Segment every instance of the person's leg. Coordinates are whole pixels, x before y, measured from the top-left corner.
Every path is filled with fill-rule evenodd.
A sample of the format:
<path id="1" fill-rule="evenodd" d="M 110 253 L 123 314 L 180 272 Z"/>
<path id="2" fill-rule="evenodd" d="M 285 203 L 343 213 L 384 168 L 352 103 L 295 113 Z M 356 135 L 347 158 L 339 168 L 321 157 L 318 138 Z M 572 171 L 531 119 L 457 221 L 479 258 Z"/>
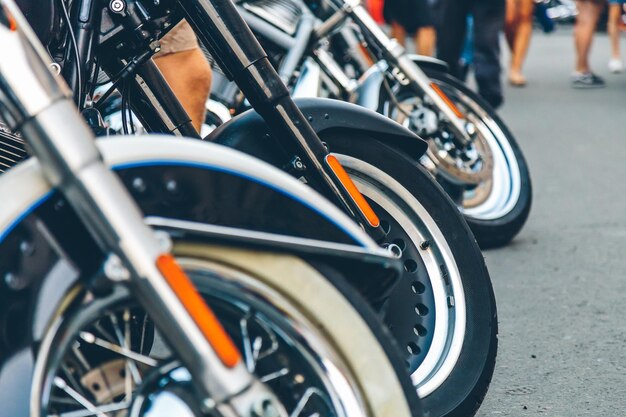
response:
<path id="1" fill-rule="evenodd" d="M 428 26 L 426 27 L 422 27 L 417 29 L 415 37 L 415 42 L 417 46 L 417 53 L 421 55 L 433 56 L 435 48 L 436 40 L 436 31 L 434 26 Z"/>
<path id="2" fill-rule="evenodd" d="M 622 6 L 621 2 L 610 2 L 609 4 L 607 28 L 611 43 L 611 59 L 609 66 L 613 72 L 619 72 L 622 68 L 621 62 L 620 41 L 619 43 L 620 33 L 619 24 L 621 19 L 622 11 Z M 616 66 L 612 69 L 612 64 L 621 66 L 619 68 Z"/>
<path id="3" fill-rule="evenodd" d="M 400 45 L 405 46 L 406 38 L 406 31 L 402 25 L 394 21 L 391 24 L 391 37 L 396 39 Z"/>
<path id="4" fill-rule="evenodd" d="M 513 85 L 523 85 L 527 82 L 522 74 L 522 67 L 529 45 L 532 32 L 532 25 L 534 0 L 518 0 L 518 15 L 517 30 L 513 46 L 512 53 L 511 66 L 509 75 L 509 79 Z"/>
<path id="5" fill-rule="evenodd" d="M 190 26 L 183 21 L 169 32 L 161 41 L 161 51 L 155 58 L 155 62 L 159 69 L 186 111 L 191 118 L 193 125 L 199 133 L 204 120 L 206 102 L 210 93 L 212 74 L 210 65 L 200 48 L 194 33 Z"/>
<path id="6" fill-rule="evenodd" d="M 500 77 L 501 73 L 500 58 L 499 35 L 504 26 L 505 10 L 505 0 L 478 0 L 472 3 L 471 13 L 474 17 L 474 64 L 475 76 L 481 96 L 495 108 L 499 107 L 503 101 L 502 87 Z"/>
<path id="7" fill-rule="evenodd" d="M 435 20 L 433 16 L 433 12 L 428 0 L 414 0 L 415 12 L 413 20 L 414 26 L 410 29 L 415 31 L 415 43 L 418 54 L 422 55 L 433 56 L 434 54 L 436 39 Z"/>
<path id="8" fill-rule="evenodd" d="M 205 114 L 205 106 L 210 93 L 212 76 L 211 68 L 204 55 L 200 49 L 195 49 L 166 55 L 155 59 L 155 62 L 185 110 L 191 118 L 194 128 L 200 133 Z"/>
<path id="9" fill-rule="evenodd" d="M 518 0 L 506 0 L 505 21 L 505 37 L 511 53 L 513 53 L 515 41 L 518 25 Z"/>
<path id="10" fill-rule="evenodd" d="M 575 71 L 581 74 L 586 74 L 591 72 L 591 70 L 588 59 L 596 27 L 603 6 L 600 2 L 577 0 L 578 14 L 574 29 L 574 34 L 576 53 Z"/>
<path id="11" fill-rule="evenodd" d="M 437 37 L 436 41 L 437 49 L 437 57 L 445 62 L 449 65 L 451 74 L 456 77 L 462 76 L 459 62 L 466 34 L 467 16 L 467 0 L 439 0 L 435 14 L 437 25 Z"/>

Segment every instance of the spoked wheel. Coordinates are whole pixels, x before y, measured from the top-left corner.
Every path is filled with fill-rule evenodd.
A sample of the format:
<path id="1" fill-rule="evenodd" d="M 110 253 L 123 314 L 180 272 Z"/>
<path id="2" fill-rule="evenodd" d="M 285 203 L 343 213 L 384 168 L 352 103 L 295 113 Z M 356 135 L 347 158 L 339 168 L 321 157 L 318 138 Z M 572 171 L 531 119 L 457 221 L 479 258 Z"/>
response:
<path id="1" fill-rule="evenodd" d="M 372 312 L 367 312 L 363 302 L 352 294 L 352 304 L 321 274 L 300 260 L 289 257 L 230 250 L 196 244 L 186 244 L 176 247 L 180 262 L 240 349 L 247 369 L 272 389 L 291 416 L 422 416 L 407 374 L 401 372 L 401 360 L 395 347 L 386 342 L 384 331 Z M 128 417 L 173 415 L 187 417 L 213 415 L 197 400 L 190 375 L 164 341 L 155 325 L 124 289 L 118 289 L 106 298 L 94 299 L 92 294 L 77 293 L 70 307 L 63 311 L 47 335 L 40 349 L 32 392 L 33 416 L 77 417 L 82 416 Z M 340 278 L 331 274 L 330 280 L 339 287 L 346 287 Z"/>
<path id="2" fill-rule="evenodd" d="M 480 251 L 470 231 L 455 206 L 431 177 L 419 164 L 377 141 L 364 137 L 327 136 L 323 138 L 348 172 L 359 189 L 372 205 L 388 235 L 388 241 L 401 247 L 405 270 L 401 280 L 390 297 L 384 312 L 385 321 L 394 337 L 404 350 L 406 363 L 425 410 L 432 416 L 473 416 L 485 396 L 493 371 L 497 347 L 497 323 L 495 302 L 489 277 Z"/>
<path id="3" fill-rule="evenodd" d="M 433 174 L 456 203 L 468 222 L 481 246 L 488 247 L 506 244 L 521 230 L 529 214 L 532 196 L 531 184 L 527 165 L 517 142 L 504 123 L 483 99 L 457 79 L 436 70 L 426 69 L 426 73 L 459 108 L 476 130 L 475 140 L 468 144 L 461 144 L 454 140 L 454 135 L 439 124 L 439 115 L 410 91 L 399 91 L 396 98 L 401 108 L 400 112 L 387 102 L 382 111 L 429 140 L 429 149 L 422 161 L 425 167 Z"/>

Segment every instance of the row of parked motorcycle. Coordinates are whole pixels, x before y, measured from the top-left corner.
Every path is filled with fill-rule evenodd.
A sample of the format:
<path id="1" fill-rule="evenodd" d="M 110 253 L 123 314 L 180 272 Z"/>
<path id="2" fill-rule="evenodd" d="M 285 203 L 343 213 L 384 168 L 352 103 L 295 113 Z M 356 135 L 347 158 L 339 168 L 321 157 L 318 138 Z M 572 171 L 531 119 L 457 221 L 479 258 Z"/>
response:
<path id="1" fill-rule="evenodd" d="M 532 191 L 527 165 L 513 136 L 492 108 L 461 82 L 449 75 L 445 64 L 432 58 L 409 55 L 374 22 L 359 0 L 25 0 L 0 0 L 0 169 L 0 336 L 0 417 L 43 416 L 78 417 L 244 416 L 399 417 L 474 416 L 485 396 L 494 370 L 497 347 L 497 312 L 490 278 L 480 249 L 508 244 L 524 225 L 530 211 Z M 214 66 L 214 83 L 201 136 L 151 59 L 159 49 L 159 40 L 183 18 L 190 23 Z"/>

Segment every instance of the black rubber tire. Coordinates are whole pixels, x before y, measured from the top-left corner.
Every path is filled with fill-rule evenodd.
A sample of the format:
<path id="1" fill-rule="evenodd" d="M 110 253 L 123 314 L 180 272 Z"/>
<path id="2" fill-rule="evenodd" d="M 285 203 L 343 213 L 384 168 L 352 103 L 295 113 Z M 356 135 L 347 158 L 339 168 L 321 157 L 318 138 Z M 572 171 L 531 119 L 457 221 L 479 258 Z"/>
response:
<path id="1" fill-rule="evenodd" d="M 353 307 L 367 324 L 373 334 L 387 355 L 397 375 L 403 390 L 410 409 L 414 417 L 420 417 L 424 416 L 423 409 L 421 402 L 416 393 L 409 375 L 406 370 L 402 353 L 397 341 L 393 337 L 381 319 L 365 300 L 341 274 L 332 268 L 320 263 L 313 263 L 312 266 L 316 269 L 334 286 Z"/>
<path id="2" fill-rule="evenodd" d="M 459 80 L 449 74 L 430 68 L 424 68 L 425 73 L 437 84 L 443 86 L 447 85 L 461 92 L 483 109 L 501 129 L 513 152 L 519 168 L 521 184 L 520 194 L 517 202 L 513 208 L 502 217 L 496 219 L 484 220 L 469 216 L 465 217 L 477 240 L 482 248 L 497 247 L 502 246 L 510 242 L 521 230 L 528 218 L 532 203 L 532 186 L 528 166 L 520 147 L 513 135 L 508 128 L 489 103 Z"/>
<path id="3" fill-rule="evenodd" d="M 497 349 L 497 314 L 494 294 L 488 272 L 480 249 L 471 231 L 453 202 L 425 169 L 412 158 L 372 138 L 356 135 L 352 131 L 350 135 L 326 134 L 322 138 L 330 147 L 331 152 L 350 156 L 366 162 L 390 175 L 413 195 L 431 215 L 437 226 L 446 238 L 461 276 L 466 305 L 467 322 L 462 350 L 456 365 L 451 373 L 438 389 L 422 399 L 422 406 L 427 415 L 434 417 L 473 416 L 484 399 L 493 374 Z"/>

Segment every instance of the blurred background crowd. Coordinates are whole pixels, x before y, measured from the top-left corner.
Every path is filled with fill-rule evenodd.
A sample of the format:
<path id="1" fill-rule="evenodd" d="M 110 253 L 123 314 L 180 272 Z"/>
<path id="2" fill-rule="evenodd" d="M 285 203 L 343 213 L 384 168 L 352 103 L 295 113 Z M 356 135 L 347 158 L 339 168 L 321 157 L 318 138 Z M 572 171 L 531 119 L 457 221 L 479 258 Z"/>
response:
<path id="1" fill-rule="evenodd" d="M 612 73 L 624 72 L 624 62 L 620 54 L 619 35 L 625 28 L 625 0 L 369 0 L 371 14 L 381 23 L 387 24 L 393 37 L 419 54 L 435 56 L 450 65 L 451 73 L 461 79 L 466 79 L 472 73 L 479 92 L 495 109 L 504 102 L 502 84 L 503 78 L 513 87 L 524 87 L 528 83 L 523 71 L 524 61 L 531 42 L 533 28 L 539 26 L 546 33 L 553 32 L 556 23 L 571 23 L 575 59 L 572 65 L 571 82 L 572 88 L 601 88 L 605 86 L 604 80 L 594 72 L 589 63 L 589 57 L 595 33 L 598 29 L 607 31 L 611 45 L 611 55 L 606 57 L 608 68 Z M 503 33 L 510 52 L 510 60 L 506 68 L 502 68 L 500 40 Z"/>

